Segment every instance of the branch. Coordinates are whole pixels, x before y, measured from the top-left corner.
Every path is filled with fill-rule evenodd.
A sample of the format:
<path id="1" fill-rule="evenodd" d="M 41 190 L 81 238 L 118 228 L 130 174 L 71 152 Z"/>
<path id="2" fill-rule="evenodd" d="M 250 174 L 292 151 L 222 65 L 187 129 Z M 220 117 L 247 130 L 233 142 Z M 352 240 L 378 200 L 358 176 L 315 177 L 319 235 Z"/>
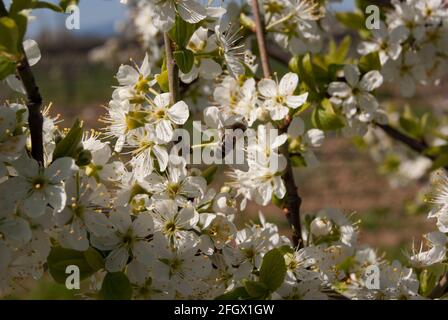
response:
<path id="1" fill-rule="evenodd" d="M 425 141 L 421 141 L 413 138 L 392 127 L 388 125 L 376 124 L 376 126 L 380 127 L 387 135 L 393 139 L 401 142 L 406 145 L 413 150 L 419 153 L 423 153 L 428 147 L 428 146 Z"/>
<path id="2" fill-rule="evenodd" d="M 27 96 L 28 120 L 31 137 L 31 154 L 33 158 L 43 165 L 44 163 L 43 136 L 42 132 L 43 130 L 43 117 L 41 112 L 42 100 L 41 96 L 27 58 L 22 43 L 20 49 L 22 56 L 21 60 L 17 63 L 17 72 L 24 86 Z M 4 4 L 3 1 L 0 1 L 0 16 L 7 16 L 8 13 Z"/>
<path id="3" fill-rule="evenodd" d="M 258 0 L 252 0 L 253 13 L 255 21 L 255 29 L 260 55 L 264 78 L 269 78 L 271 74 L 270 69 L 269 62 L 269 58 L 267 52 L 265 40 L 265 31 L 264 22 L 261 16 L 259 7 Z"/>
<path id="4" fill-rule="evenodd" d="M 178 68 L 175 62 L 173 57 L 172 46 L 172 42 L 169 37 L 168 33 L 164 33 L 165 56 L 168 75 L 169 89 L 171 95 L 170 98 L 172 105 L 180 99 L 179 88 L 179 83 Z"/>
<path id="5" fill-rule="evenodd" d="M 283 207 L 283 211 L 293 231 L 292 241 L 295 247 L 302 243 L 301 231 L 300 210 L 301 203 L 302 201 L 298 193 L 298 190 L 294 180 L 293 170 L 287 147 L 286 147 L 283 152 L 287 160 L 287 166 L 283 178 L 286 190 L 286 202 Z M 271 74 L 270 73 L 269 58 L 267 52 L 265 40 L 265 30 L 263 22 L 260 15 L 259 5 L 257 0 L 252 0 L 253 12 L 255 23 L 255 29 L 263 70 L 264 78 L 270 78 Z M 290 119 L 288 118 L 280 129 L 281 133 L 286 133 L 290 123 Z"/>

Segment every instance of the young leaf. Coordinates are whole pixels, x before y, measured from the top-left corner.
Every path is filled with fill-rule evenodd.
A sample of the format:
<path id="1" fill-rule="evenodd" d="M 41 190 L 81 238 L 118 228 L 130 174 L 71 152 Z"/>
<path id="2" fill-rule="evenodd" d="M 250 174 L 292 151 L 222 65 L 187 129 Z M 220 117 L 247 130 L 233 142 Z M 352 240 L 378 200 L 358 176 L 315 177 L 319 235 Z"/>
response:
<path id="1" fill-rule="evenodd" d="M 381 69 L 381 65 L 378 53 L 377 52 L 373 52 L 361 57 L 358 64 L 360 70 L 363 74 L 368 72 L 372 70 L 379 70 Z"/>
<path id="2" fill-rule="evenodd" d="M 243 287 L 238 287 L 226 293 L 215 298 L 215 300 L 232 300 L 245 299 L 249 299 L 250 297 L 245 288 Z"/>
<path id="3" fill-rule="evenodd" d="M 195 24 L 191 24 L 185 21 L 178 15 L 176 15 L 175 23 L 171 30 L 168 33 L 171 39 L 175 44 L 177 49 L 180 50 L 185 49 L 192 35 L 197 28 Z"/>
<path id="4" fill-rule="evenodd" d="M 281 251 L 277 249 L 273 249 L 264 256 L 260 270 L 260 282 L 264 283 L 268 289 L 272 292 L 279 288 L 283 282 L 287 271 L 285 262 L 284 257 Z"/>
<path id="5" fill-rule="evenodd" d="M 101 298 L 108 300 L 127 300 L 131 299 L 132 295 L 132 287 L 129 280 L 126 275 L 122 272 L 115 272 L 113 273 L 107 273 L 103 281 L 100 293 Z"/>
<path id="6" fill-rule="evenodd" d="M 18 52 L 19 34 L 19 30 L 17 25 L 14 20 L 9 17 L 2 17 L 0 20 L 0 55 L 4 54 L 9 55 L 16 55 Z"/>
<path id="7" fill-rule="evenodd" d="M 98 252 L 94 253 L 93 252 L 94 249 L 90 249 L 85 252 L 59 247 L 53 247 L 47 259 L 47 263 L 49 268 L 49 271 L 54 280 L 59 283 L 65 283 L 67 277 L 66 270 L 67 266 L 72 265 L 76 265 L 80 270 L 80 279 L 82 280 L 90 276 L 101 268 L 99 266 L 100 264 L 97 256 L 95 264 L 93 264 L 93 255 L 99 254 Z M 89 265 L 89 261 L 91 262 Z"/>
<path id="8" fill-rule="evenodd" d="M 194 62 L 194 56 L 193 52 L 187 49 L 182 49 L 184 50 L 178 50 L 173 52 L 173 56 L 180 70 L 185 74 L 190 72 L 193 66 Z"/>
<path id="9" fill-rule="evenodd" d="M 59 1 L 59 5 L 65 13 L 66 10 L 68 6 L 69 7 L 71 5 L 78 5 L 79 1 L 80 0 L 61 0 Z"/>
<path id="10" fill-rule="evenodd" d="M 82 126 L 82 122 L 77 119 L 72 127 L 65 137 L 61 141 L 57 143 L 53 155 L 53 161 L 59 158 L 64 157 L 70 157 L 77 158 L 76 150 L 77 150 L 80 143 L 82 139 L 83 131 Z"/>
<path id="11" fill-rule="evenodd" d="M 336 114 L 331 103 L 328 99 L 324 99 L 321 101 L 321 105 L 314 109 L 312 114 L 312 118 L 311 118 L 313 126 L 326 131 L 332 130 L 336 130 L 340 129 L 344 127 L 344 123 L 340 117 L 340 116 Z"/>
<path id="12" fill-rule="evenodd" d="M 266 298 L 269 294 L 269 289 L 263 282 L 259 282 L 247 280 L 245 281 L 244 282 L 244 287 L 246 291 L 249 295 L 251 299 L 262 299 Z"/>
<path id="13" fill-rule="evenodd" d="M 208 184 L 212 182 L 216 173 L 218 169 L 218 167 L 217 165 L 214 165 L 210 166 L 206 169 L 202 171 L 202 177 L 204 177 L 206 179 L 207 183 Z"/>
<path id="14" fill-rule="evenodd" d="M 14 74 L 16 67 L 16 63 L 13 61 L 5 57 L 1 56 L 0 57 L 0 81 L 6 78 L 8 75 L 13 74 Z"/>
<path id="15" fill-rule="evenodd" d="M 352 29 L 357 31 L 365 29 L 365 19 L 362 13 L 358 12 L 337 12 L 335 15 L 337 20 L 345 26 L 350 29 Z"/>

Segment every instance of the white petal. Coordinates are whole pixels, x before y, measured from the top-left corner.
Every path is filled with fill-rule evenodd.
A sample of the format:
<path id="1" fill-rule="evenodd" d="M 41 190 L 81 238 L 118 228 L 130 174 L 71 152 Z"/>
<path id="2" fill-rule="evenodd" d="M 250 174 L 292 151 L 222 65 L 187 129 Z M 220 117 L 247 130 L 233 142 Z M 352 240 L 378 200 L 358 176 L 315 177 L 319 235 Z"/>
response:
<path id="1" fill-rule="evenodd" d="M 23 43 L 24 50 L 30 66 L 32 66 L 38 63 L 41 58 L 41 53 L 39 48 L 37 42 L 31 39 L 26 39 Z"/>
<path id="2" fill-rule="evenodd" d="M 126 233 L 129 229 L 130 228 L 132 223 L 130 214 L 127 208 L 121 207 L 117 207 L 119 208 L 114 209 L 110 215 L 110 220 L 112 224 L 113 224 L 115 228 L 122 233 Z"/>
<path id="3" fill-rule="evenodd" d="M 182 19 L 192 24 L 197 23 L 201 21 L 206 18 L 207 13 L 204 7 L 195 1 L 193 0 L 183 0 L 178 2 L 177 1 L 178 5 L 177 7 L 180 17 L 181 15 Z"/>
<path id="4" fill-rule="evenodd" d="M 137 260 L 141 263 L 145 265 L 149 265 L 153 263 L 155 259 L 154 256 L 153 249 L 152 245 L 149 242 L 145 241 L 137 241 L 134 245 L 132 249 L 133 254 Z"/>
<path id="5" fill-rule="evenodd" d="M 299 80 L 297 74 L 289 72 L 290 73 L 285 74 L 281 80 L 279 84 L 279 93 L 282 95 L 293 95 L 294 91 L 296 88 Z"/>
<path id="6" fill-rule="evenodd" d="M 172 140 L 174 132 L 173 133 L 173 128 L 171 122 L 168 120 L 160 120 L 156 125 L 156 132 L 157 138 L 164 142 L 168 142 Z"/>
<path id="7" fill-rule="evenodd" d="M 43 192 L 33 192 L 30 196 L 23 201 L 22 206 L 23 209 L 26 214 L 30 217 L 35 218 L 41 216 L 45 213 L 45 208 L 47 204 L 45 197 Z"/>
<path id="8" fill-rule="evenodd" d="M 106 261 L 105 266 L 108 271 L 113 272 L 118 272 L 123 270 L 126 264 L 129 257 L 129 254 L 127 248 L 122 247 L 117 249 L 116 249 L 111 252 L 106 259 Z"/>
<path id="9" fill-rule="evenodd" d="M 344 75 L 348 83 L 351 87 L 355 87 L 358 83 L 360 75 L 360 72 L 357 66 L 351 65 L 349 64 L 344 66 Z"/>
<path id="10" fill-rule="evenodd" d="M 56 184 L 64 180 L 74 173 L 77 168 L 73 159 L 68 157 L 64 157 L 56 160 L 50 165 L 50 167 L 45 170 L 45 175 L 51 182 Z"/>
<path id="11" fill-rule="evenodd" d="M 136 236 L 144 238 L 145 237 L 152 233 L 154 228 L 154 224 L 151 215 L 146 213 L 142 213 L 138 215 L 138 217 L 133 221 L 132 225 L 133 227 L 133 231 Z"/>
<path id="12" fill-rule="evenodd" d="M 159 165 L 160 171 L 165 171 L 168 164 L 169 158 L 169 157 L 168 153 L 166 149 L 157 145 L 156 144 L 153 148 L 154 155 L 156 156 L 157 160 Z"/>
<path id="13" fill-rule="evenodd" d="M 112 227 L 111 223 L 103 213 L 90 212 L 86 212 L 84 216 L 84 221 L 89 231 L 99 237 L 104 236 L 106 236 L 110 231 Z"/>
<path id="14" fill-rule="evenodd" d="M 362 78 L 359 84 L 359 86 L 362 90 L 367 91 L 369 92 L 374 90 L 381 86 L 382 82 L 383 82 L 383 78 L 379 71 L 375 70 L 374 70 L 367 72 Z"/>
<path id="15" fill-rule="evenodd" d="M 188 106 L 184 101 L 180 101 L 176 103 L 171 107 L 170 107 L 167 113 L 170 120 L 176 124 L 181 125 L 185 123 L 188 119 L 189 115 L 189 111 Z"/>
<path id="16" fill-rule="evenodd" d="M 329 94 L 336 97 L 344 98 L 348 97 L 351 93 L 352 92 L 350 87 L 344 82 L 333 82 L 329 84 L 328 91 Z"/>
<path id="17" fill-rule="evenodd" d="M 308 95 L 307 91 L 306 93 L 300 95 L 294 96 L 287 96 L 286 98 L 286 102 L 288 106 L 289 107 L 295 109 L 299 107 L 305 103 L 307 99 Z"/>
<path id="18" fill-rule="evenodd" d="M 155 103 L 157 107 L 161 108 L 166 107 L 170 104 L 170 93 L 164 93 L 157 95 L 154 99 L 154 103 Z"/>
<path id="19" fill-rule="evenodd" d="M 67 198 L 66 193 L 64 187 L 60 186 L 51 185 L 45 187 L 45 197 L 47 201 L 50 205 L 55 211 L 57 214 L 57 212 L 61 212 L 64 208 L 66 203 Z"/>
<path id="20" fill-rule="evenodd" d="M 118 81 L 120 85 L 129 86 L 133 86 L 138 82 L 139 78 L 139 74 L 137 70 L 136 70 L 132 67 L 128 65 L 121 65 L 116 76 Z"/>
<path id="21" fill-rule="evenodd" d="M 275 97 L 277 94 L 277 85 L 275 81 L 271 79 L 262 79 L 258 84 L 258 89 L 261 95 L 268 98 Z"/>

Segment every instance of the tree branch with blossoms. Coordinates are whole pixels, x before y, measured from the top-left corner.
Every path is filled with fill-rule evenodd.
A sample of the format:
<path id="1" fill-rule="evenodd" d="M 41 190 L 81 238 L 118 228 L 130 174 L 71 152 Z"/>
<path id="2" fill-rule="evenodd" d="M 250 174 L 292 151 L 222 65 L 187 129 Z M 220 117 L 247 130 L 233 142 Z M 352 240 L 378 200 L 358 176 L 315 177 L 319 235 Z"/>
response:
<path id="1" fill-rule="evenodd" d="M 302 200 L 298 193 L 298 189 L 295 182 L 293 169 L 291 164 L 291 160 L 287 146 L 283 150 L 283 152 L 287 161 L 285 172 L 283 176 L 286 189 L 286 199 L 283 211 L 292 229 L 293 233 L 292 237 L 294 246 L 297 247 L 303 245 L 301 233 L 300 209 Z M 270 78 L 271 76 L 269 61 L 269 58 L 266 46 L 265 35 L 266 31 L 263 20 L 260 13 L 259 0 L 252 0 L 252 7 L 255 24 L 255 30 L 264 78 Z M 292 119 L 288 116 L 280 127 L 280 134 L 287 134 L 288 129 Z"/>
<path id="2" fill-rule="evenodd" d="M 35 78 L 32 72 L 24 49 L 23 44 L 19 44 L 19 49 L 21 57 L 17 65 L 17 73 L 22 83 L 27 95 L 28 100 L 27 104 L 28 110 L 28 119 L 31 136 L 31 153 L 33 158 L 43 165 L 44 163 L 43 132 L 42 134 L 43 126 L 43 117 L 41 112 L 42 100 Z M 8 17 L 8 12 L 2 0 L 0 2 L 0 17 Z"/>

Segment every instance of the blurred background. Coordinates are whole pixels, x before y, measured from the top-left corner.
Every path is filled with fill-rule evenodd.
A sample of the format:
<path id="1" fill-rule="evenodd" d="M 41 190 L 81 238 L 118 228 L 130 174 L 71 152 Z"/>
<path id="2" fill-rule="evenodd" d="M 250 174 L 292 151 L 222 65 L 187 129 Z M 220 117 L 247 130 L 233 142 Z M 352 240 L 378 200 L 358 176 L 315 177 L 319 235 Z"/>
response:
<path id="1" fill-rule="evenodd" d="M 120 43 L 119 51 L 113 39 L 120 37 L 128 14 L 126 7 L 117 0 L 80 0 L 81 29 L 69 31 L 65 27 L 65 16 L 44 10 L 33 12 L 34 20 L 30 22 L 27 37 L 37 40 L 42 53 L 42 59 L 33 69 L 46 104 L 52 103 L 52 115 L 60 114 L 63 121 L 59 126 L 70 127 L 76 117 L 84 120 L 86 128 L 99 128 L 103 125 L 97 120 L 105 111 L 103 107 L 109 102 L 116 81 L 114 77 L 120 63 L 129 63 L 129 57 L 140 62 L 144 54 L 138 43 L 131 41 Z M 317 152 L 321 164 L 313 170 L 297 170 L 297 180 L 300 194 L 303 200 L 302 209 L 304 213 L 314 212 L 324 207 L 335 207 L 359 221 L 360 241 L 378 248 L 389 258 L 402 260 L 413 239 L 419 241 L 422 234 L 435 229 L 415 204 L 418 191 L 425 181 L 417 181 L 405 186 L 392 187 L 387 178 L 381 174 L 381 170 L 368 154 L 346 138 L 331 135 Z M 420 109 L 435 108 L 448 102 L 447 88 L 446 84 L 434 88 L 420 89 L 410 104 L 412 108 Z M 19 298 L 72 298 L 74 293 L 66 291 L 63 287 L 43 280 L 22 294 Z M 280 210 L 273 205 L 262 209 L 268 220 L 279 225 L 283 234 L 289 235 L 290 231 Z M 403 106 L 405 101 L 392 88 L 382 89 L 379 100 L 385 99 L 398 106 Z M 244 224 L 250 219 L 257 219 L 259 207 L 249 206 L 247 213 L 238 217 L 238 224 Z M 0 83 L 0 100 L 16 101 L 19 97 L 10 90 L 4 83 Z M 345 0 L 333 5 L 332 11 L 348 11 L 354 8 L 353 1 Z M 102 54 L 100 50 L 116 50 L 120 52 L 106 63 L 97 58 Z M 345 36 L 336 25 L 331 28 L 338 40 Z"/>

